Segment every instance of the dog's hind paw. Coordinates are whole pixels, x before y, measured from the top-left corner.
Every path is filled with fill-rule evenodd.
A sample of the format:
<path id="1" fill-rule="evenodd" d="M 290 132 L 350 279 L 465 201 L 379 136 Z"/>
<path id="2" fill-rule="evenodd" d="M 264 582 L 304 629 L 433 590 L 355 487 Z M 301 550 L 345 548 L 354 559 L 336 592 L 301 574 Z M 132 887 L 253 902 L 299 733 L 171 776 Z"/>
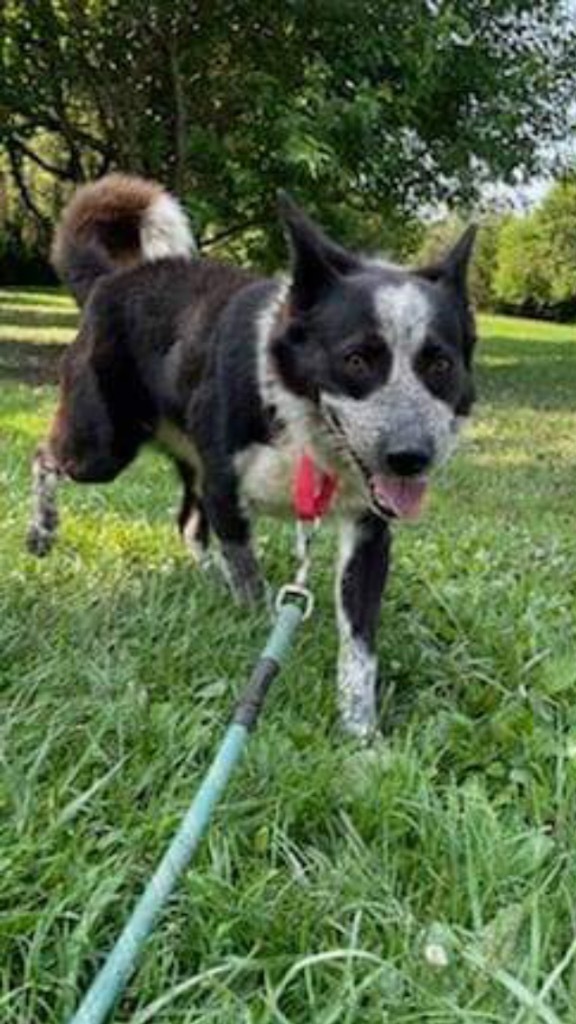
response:
<path id="1" fill-rule="evenodd" d="M 49 553 L 55 542 L 56 537 L 54 532 L 43 527 L 37 523 L 32 523 L 29 528 L 26 537 L 26 547 L 29 552 L 37 557 L 42 557 Z"/>

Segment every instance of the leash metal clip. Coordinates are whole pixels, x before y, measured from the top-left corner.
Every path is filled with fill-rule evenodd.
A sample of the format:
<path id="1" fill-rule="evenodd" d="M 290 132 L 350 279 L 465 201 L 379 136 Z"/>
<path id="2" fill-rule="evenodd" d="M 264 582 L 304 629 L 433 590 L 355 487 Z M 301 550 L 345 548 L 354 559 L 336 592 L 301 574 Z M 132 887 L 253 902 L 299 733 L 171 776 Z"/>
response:
<path id="1" fill-rule="evenodd" d="M 298 520 L 296 524 L 296 554 L 299 564 L 294 581 L 281 587 L 277 595 L 275 605 L 277 613 L 289 599 L 295 597 L 304 602 L 303 621 L 307 620 L 311 616 L 314 606 L 314 597 L 307 585 L 311 562 L 310 548 L 315 534 L 320 525 L 320 519 L 316 518 L 311 523 Z"/>
<path id="2" fill-rule="evenodd" d="M 312 614 L 314 606 L 314 597 L 310 590 L 306 587 L 295 583 L 282 586 L 279 591 L 276 598 L 275 607 L 278 614 L 284 605 L 294 598 L 304 601 L 304 610 L 302 614 L 302 621 L 309 619 Z"/>

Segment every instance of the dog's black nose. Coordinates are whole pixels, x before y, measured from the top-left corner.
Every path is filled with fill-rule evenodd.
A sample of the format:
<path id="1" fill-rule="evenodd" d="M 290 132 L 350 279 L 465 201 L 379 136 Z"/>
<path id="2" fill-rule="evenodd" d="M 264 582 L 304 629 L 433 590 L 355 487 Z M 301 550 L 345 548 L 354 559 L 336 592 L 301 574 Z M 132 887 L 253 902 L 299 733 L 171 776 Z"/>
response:
<path id="1" fill-rule="evenodd" d="M 388 469 L 395 475 L 401 477 L 410 477 L 422 474 L 430 464 L 432 460 L 432 453 L 431 449 L 421 448 L 419 449 L 407 449 L 388 453 L 386 460 Z"/>

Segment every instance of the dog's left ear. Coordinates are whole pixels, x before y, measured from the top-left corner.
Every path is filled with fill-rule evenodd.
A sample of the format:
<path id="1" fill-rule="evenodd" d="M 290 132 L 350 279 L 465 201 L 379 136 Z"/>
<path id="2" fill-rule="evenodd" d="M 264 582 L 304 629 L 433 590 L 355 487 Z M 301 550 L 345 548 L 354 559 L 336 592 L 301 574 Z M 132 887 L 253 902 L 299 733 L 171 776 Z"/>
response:
<path id="1" fill-rule="evenodd" d="M 333 241 L 303 212 L 286 192 L 278 191 L 278 209 L 288 235 L 292 254 L 292 281 L 291 296 L 295 309 L 300 312 L 308 311 L 344 276 L 358 267 L 358 261 L 353 255 Z"/>
<path id="2" fill-rule="evenodd" d="M 432 280 L 445 280 L 462 292 L 466 292 L 468 271 L 477 232 L 477 225 L 473 224 L 468 226 L 457 242 L 441 260 L 431 266 L 422 268 L 417 271 L 420 275 Z"/>

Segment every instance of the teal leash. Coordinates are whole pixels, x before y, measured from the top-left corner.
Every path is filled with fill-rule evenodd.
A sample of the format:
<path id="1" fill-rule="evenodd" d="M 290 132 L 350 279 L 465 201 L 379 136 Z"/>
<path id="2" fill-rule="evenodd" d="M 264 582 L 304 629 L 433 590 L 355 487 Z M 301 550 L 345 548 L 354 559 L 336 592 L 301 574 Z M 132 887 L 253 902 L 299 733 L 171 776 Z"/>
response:
<path id="1" fill-rule="evenodd" d="M 279 672 L 289 652 L 300 624 L 312 614 L 313 598 L 306 586 L 309 564 L 309 538 L 302 528 L 298 538 L 299 569 L 294 583 L 283 587 L 277 596 L 275 625 L 255 666 L 249 683 L 237 706 L 231 723 L 208 771 L 181 824 L 108 956 L 69 1024 L 103 1024 L 119 999 L 136 967 L 144 945 L 150 935 L 161 912 L 201 841 L 217 804 L 257 722 L 271 684 Z"/>

